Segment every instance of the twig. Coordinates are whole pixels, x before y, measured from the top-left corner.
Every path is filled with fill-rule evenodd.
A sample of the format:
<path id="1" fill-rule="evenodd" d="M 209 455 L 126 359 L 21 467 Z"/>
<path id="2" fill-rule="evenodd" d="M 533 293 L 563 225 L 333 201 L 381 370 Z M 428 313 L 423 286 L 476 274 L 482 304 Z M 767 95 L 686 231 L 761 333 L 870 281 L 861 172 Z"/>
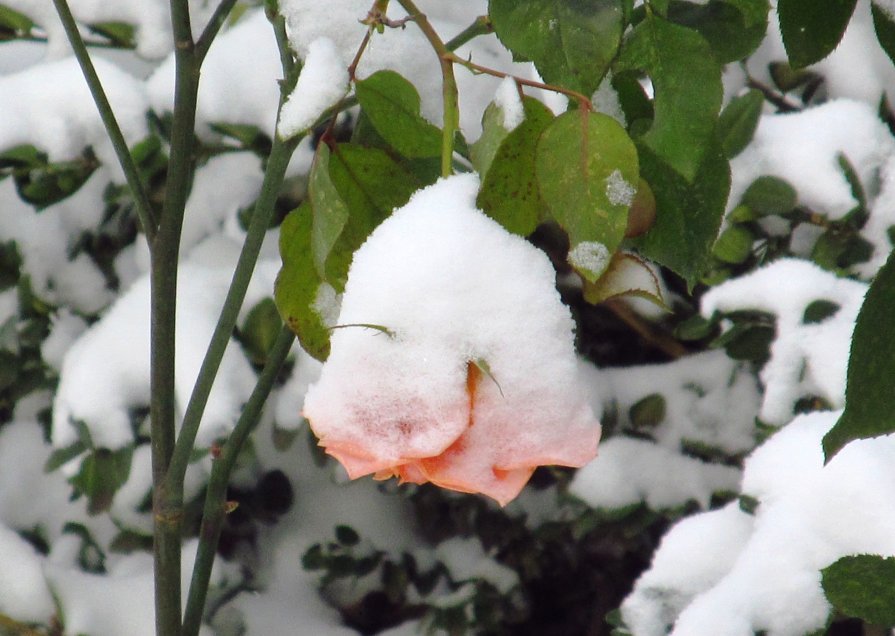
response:
<path id="1" fill-rule="evenodd" d="M 143 183 L 127 144 L 85 45 L 69 6 L 66 0 L 53 0 L 56 9 L 86 81 L 103 123 L 135 201 L 136 210 L 143 232 L 150 244 L 156 236 L 157 221 Z"/>
<path id="2" fill-rule="evenodd" d="M 493 33 L 494 29 L 491 21 L 488 16 L 478 16 L 472 24 L 446 43 L 445 46 L 449 51 L 453 51 L 475 38 L 482 35 Z"/>
<path id="3" fill-rule="evenodd" d="M 207 54 L 210 47 L 236 2 L 236 0 L 222 0 L 216 9 L 200 36 L 195 45 L 195 54 L 197 61 L 201 64 Z"/>
<path id="4" fill-rule="evenodd" d="M 625 302 L 618 299 L 610 299 L 603 303 L 607 308 L 648 343 L 660 350 L 673 359 L 684 357 L 690 353 L 687 348 L 674 338 L 653 328 L 644 322 Z"/>
<path id="5" fill-rule="evenodd" d="M 295 339 L 294 333 L 284 325 L 268 354 L 267 361 L 231 435 L 225 444 L 219 457 L 214 460 L 206 494 L 201 527 L 199 534 L 200 539 L 190 585 L 183 623 L 182 636 L 197 636 L 201 625 L 211 573 L 224 519 L 227 512 L 226 493 L 230 475 L 237 458 L 248 437 L 257 426 L 262 409 Z"/>

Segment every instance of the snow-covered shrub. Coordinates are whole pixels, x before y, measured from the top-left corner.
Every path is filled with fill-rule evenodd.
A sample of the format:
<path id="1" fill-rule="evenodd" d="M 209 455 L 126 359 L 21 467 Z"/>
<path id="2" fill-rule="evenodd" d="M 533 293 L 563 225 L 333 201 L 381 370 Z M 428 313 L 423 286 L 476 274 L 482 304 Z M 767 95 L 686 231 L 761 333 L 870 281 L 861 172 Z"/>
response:
<path id="1" fill-rule="evenodd" d="M 284 0 L 277 2 L 31 2 L 0 0 L 0 629 L 21 634 L 447 634 L 792 635 L 835 633 L 860 618 L 866 632 L 895 624 L 891 593 L 893 495 L 890 388 L 895 342 L 890 333 L 895 263 L 885 264 L 895 241 L 895 113 L 891 110 L 895 23 L 891 1 L 819 2 L 817 13 L 798 0 L 621 1 L 506 0 Z M 121 134 L 109 134 L 81 72 L 88 50 Z"/>

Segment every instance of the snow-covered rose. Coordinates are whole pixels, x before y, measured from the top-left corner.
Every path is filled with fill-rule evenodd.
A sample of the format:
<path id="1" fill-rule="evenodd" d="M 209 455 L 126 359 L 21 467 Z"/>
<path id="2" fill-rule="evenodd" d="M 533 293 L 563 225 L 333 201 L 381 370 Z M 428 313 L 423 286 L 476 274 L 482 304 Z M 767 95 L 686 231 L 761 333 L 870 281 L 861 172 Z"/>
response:
<path id="1" fill-rule="evenodd" d="M 370 475 L 418 483 L 428 482 L 457 491 L 482 493 L 505 505 L 519 493 L 539 464 L 581 466 L 594 458 L 601 430 L 582 389 L 574 347 L 572 316 L 555 289 L 555 274 L 546 256 L 519 237 L 510 234 L 474 207 L 478 181 L 474 174 L 447 178 L 419 192 L 378 228 L 354 256 L 339 318 L 339 325 L 377 325 L 384 329 L 345 327 L 334 331 L 330 356 L 317 383 L 309 389 L 303 411 L 327 452 L 339 460 L 352 478 Z"/>

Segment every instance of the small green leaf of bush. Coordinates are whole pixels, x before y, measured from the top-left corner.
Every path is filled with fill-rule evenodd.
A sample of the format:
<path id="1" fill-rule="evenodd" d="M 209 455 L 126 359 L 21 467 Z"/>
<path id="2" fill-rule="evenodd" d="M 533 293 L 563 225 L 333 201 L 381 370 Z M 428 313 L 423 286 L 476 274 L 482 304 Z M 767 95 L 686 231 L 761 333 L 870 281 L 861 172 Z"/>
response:
<path id="1" fill-rule="evenodd" d="M 669 5 L 667 17 L 672 21 L 699 31 L 711 46 L 719 62 L 728 63 L 743 59 L 750 55 L 763 40 L 767 29 L 769 6 L 767 0 L 711 0 L 704 4 L 678 0 L 672 0 Z"/>
<path id="2" fill-rule="evenodd" d="M 88 500 L 88 512 L 93 515 L 107 510 L 111 504 L 115 493 L 127 480 L 130 471 L 133 448 L 129 447 L 114 451 L 103 448 L 96 449 L 83 459 L 79 472 L 69 480 L 77 492 L 86 496 Z"/>
<path id="3" fill-rule="evenodd" d="M 718 131 L 725 156 L 730 160 L 743 151 L 752 139 L 757 128 L 761 113 L 764 100 L 762 93 L 753 89 L 742 95 L 731 100 L 721 113 L 718 124 Z"/>
<path id="4" fill-rule="evenodd" d="M 698 282 L 710 260 L 710 251 L 717 236 L 730 188 L 730 170 L 719 143 L 715 142 L 704 157 L 695 180 L 689 181 L 646 146 L 638 143 L 642 175 L 650 184 L 656 197 L 657 211 L 655 226 L 635 243 L 644 256 L 673 270 L 686 280 L 691 288 Z"/>
<path id="5" fill-rule="evenodd" d="M 816 324 L 822 322 L 836 314 L 841 308 L 839 304 L 825 299 L 820 299 L 812 302 L 805 308 L 802 320 L 802 324 Z"/>
<path id="6" fill-rule="evenodd" d="M 878 41 L 883 49 L 891 59 L 895 62 L 895 21 L 890 13 L 883 9 L 874 1 L 871 6 L 874 26 Z"/>
<path id="7" fill-rule="evenodd" d="M 834 50 L 841 40 L 856 5 L 856 0 L 778 0 L 778 12 L 781 32 L 788 57 L 793 67 L 800 68 L 818 62 Z"/>
<path id="8" fill-rule="evenodd" d="M 745 227 L 738 225 L 732 225 L 722 232 L 712 249 L 713 256 L 723 262 L 731 264 L 739 264 L 744 262 L 750 255 L 754 238 L 751 232 Z"/>
<path id="9" fill-rule="evenodd" d="M 747 189 L 742 198 L 742 203 L 760 215 L 780 215 L 791 211 L 797 205 L 797 192 L 787 181 L 770 175 L 758 177 Z"/>
<path id="10" fill-rule="evenodd" d="M 470 160 L 476 172 L 484 179 L 488 172 L 495 155 L 503 141 L 511 131 L 504 126 L 504 109 L 496 102 L 491 102 L 484 111 L 482 119 L 482 133 L 477 141 L 470 145 Z"/>
<path id="11" fill-rule="evenodd" d="M 240 330 L 241 341 L 252 362 L 259 365 L 263 365 L 267 359 L 267 355 L 275 341 L 280 331 L 282 323 L 275 302 L 270 298 L 265 298 L 253 307 L 249 312 Z"/>
<path id="12" fill-rule="evenodd" d="M 647 429 L 656 427 L 664 420 L 666 412 L 666 402 L 664 397 L 660 394 L 650 394 L 632 405 L 629 410 L 629 417 L 632 427 L 639 429 Z"/>
<path id="13" fill-rule="evenodd" d="M 895 624 L 895 558 L 864 554 L 844 557 L 822 570 L 822 585 L 827 598 L 833 606 L 847 616 L 860 618 L 871 624 L 887 626 Z"/>
<path id="14" fill-rule="evenodd" d="M 722 98 L 721 69 L 705 39 L 696 31 L 669 22 L 654 15 L 648 15 L 634 30 L 623 46 L 616 67 L 616 71 L 641 70 L 649 74 L 655 88 L 655 117 L 651 127 L 640 140 L 688 181 L 693 182 L 713 141 L 717 118 Z"/>
<path id="15" fill-rule="evenodd" d="M 325 279 L 327 275 L 326 262 L 349 218 L 349 210 L 332 181 L 329 174 L 330 158 L 330 149 L 322 142 L 318 147 L 310 175 L 308 192 L 314 212 L 312 235 L 312 248 L 314 259 L 314 264 L 321 279 Z"/>
<path id="16" fill-rule="evenodd" d="M 365 79 L 356 82 L 356 93 L 358 101 L 372 124 L 381 137 L 403 156 L 410 158 L 433 157 L 439 155 L 441 150 L 441 131 L 420 116 L 420 98 L 415 87 L 395 71 L 383 70 L 375 73 Z"/>
<path id="17" fill-rule="evenodd" d="M 631 187 L 631 198 L 639 178 L 638 163 L 636 147 L 618 122 L 606 115 L 576 111 L 570 111 L 558 117 L 544 130 L 537 148 L 536 171 L 541 193 L 552 218 L 568 233 L 572 252 L 580 245 L 586 243 L 600 243 L 610 256 L 617 249 L 625 233 L 630 201 L 625 202 L 613 193 L 612 184 Z M 575 269 L 590 282 L 595 282 L 603 270 L 594 271 L 581 264 Z"/>
<path id="18" fill-rule="evenodd" d="M 891 328 L 891 317 L 895 309 L 895 258 L 891 254 L 888 261 L 879 271 L 868 291 L 857 319 L 852 341 L 848 366 L 845 410 L 834 427 L 823 438 L 823 448 L 827 462 L 851 440 L 869 438 L 895 432 L 895 411 L 892 398 L 891 379 L 895 373 L 895 336 Z"/>
<path id="19" fill-rule="evenodd" d="M 302 348 L 316 359 L 323 361 L 328 357 L 330 348 L 330 334 L 317 307 L 315 307 L 322 282 L 315 268 L 311 249 L 313 214 L 310 203 L 306 202 L 284 219 L 280 229 L 280 252 L 283 264 L 276 281 L 275 290 L 275 302 L 283 320 L 297 335 Z"/>
<path id="20" fill-rule="evenodd" d="M 525 113 L 525 120 L 505 137 L 494 154 L 488 170 L 483 179 L 477 199 L 477 206 L 511 232 L 524 236 L 533 232 L 541 218 L 544 205 L 540 196 L 536 173 L 536 150 L 541 134 L 554 118 L 550 110 L 540 102 L 532 98 L 525 98 L 523 105 Z"/>
<path id="21" fill-rule="evenodd" d="M 489 0 L 489 14 L 496 33 L 503 44 L 513 52 L 515 59 L 532 61 L 545 81 L 589 95 L 595 91 L 617 52 L 624 27 L 622 2 L 618 0 Z"/>

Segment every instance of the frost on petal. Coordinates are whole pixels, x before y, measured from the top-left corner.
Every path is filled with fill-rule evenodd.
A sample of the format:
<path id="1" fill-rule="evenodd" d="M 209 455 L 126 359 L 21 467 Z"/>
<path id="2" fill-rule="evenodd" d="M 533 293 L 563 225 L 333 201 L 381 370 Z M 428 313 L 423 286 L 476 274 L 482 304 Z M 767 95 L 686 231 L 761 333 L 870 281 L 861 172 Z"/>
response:
<path id="1" fill-rule="evenodd" d="M 310 43 L 308 52 L 295 87 L 283 107 L 278 126 L 278 134 L 284 138 L 289 138 L 310 128 L 326 109 L 334 105 L 347 93 L 349 81 L 347 66 L 334 42 L 330 38 L 322 37 Z"/>
<path id="2" fill-rule="evenodd" d="M 383 223 L 354 256 L 338 321 L 340 325 L 375 324 L 389 329 L 389 333 L 354 326 L 334 331 L 331 356 L 305 399 L 304 412 L 327 452 L 342 460 L 353 477 L 372 473 L 381 478 L 393 475 L 415 483 L 430 481 L 447 488 L 467 492 L 482 492 L 505 504 L 519 492 L 538 464 L 582 465 L 594 457 L 600 428 L 581 388 L 573 340 L 573 320 L 555 290 L 555 273 L 546 256 L 521 238 L 510 235 L 473 206 L 479 182 L 472 174 L 445 179 L 417 193 L 408 204 Z"/>

